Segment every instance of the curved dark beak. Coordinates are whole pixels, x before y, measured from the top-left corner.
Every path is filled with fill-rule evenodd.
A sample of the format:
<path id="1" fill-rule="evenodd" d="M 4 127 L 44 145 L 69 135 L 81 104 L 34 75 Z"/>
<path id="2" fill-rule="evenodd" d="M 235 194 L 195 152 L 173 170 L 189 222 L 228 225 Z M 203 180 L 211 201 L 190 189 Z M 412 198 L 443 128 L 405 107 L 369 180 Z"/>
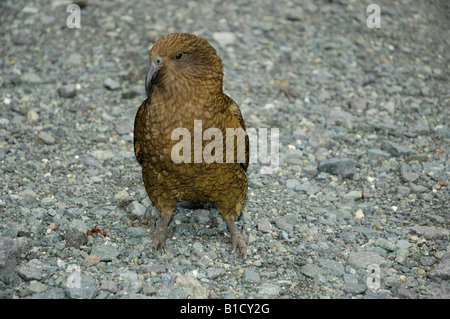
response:
<path id="1" fill-rule="evenodd" d="M 151 63 L 149 68 L 147 74 L 145 81 L 145 87 L 148 100 L 150 102 L 151 100 L 152 86 L 155 78 L 157 74 L 160 69 L 161 68 L 153 63 Z"/>

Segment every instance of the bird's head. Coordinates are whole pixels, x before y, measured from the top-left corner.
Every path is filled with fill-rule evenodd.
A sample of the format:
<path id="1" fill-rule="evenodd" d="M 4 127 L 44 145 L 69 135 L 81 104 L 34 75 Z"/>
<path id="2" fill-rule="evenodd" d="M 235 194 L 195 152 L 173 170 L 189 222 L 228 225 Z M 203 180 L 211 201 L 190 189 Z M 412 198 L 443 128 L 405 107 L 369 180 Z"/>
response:
<path id="1" fill-rule="evenodd" d="M 150 102 L 152 93 L 157 88 L 163 90 L 170 95 L 174 97 L 178 96 L 210 94 L 222 91 L 223 68 L 221 60 L 216 51 L 206 40 L 193 35 L 182 33 L 173 33 L 161 37 L 153 46 L 150 51 L 150 65 L 145 82 L 147 96 Z"/>

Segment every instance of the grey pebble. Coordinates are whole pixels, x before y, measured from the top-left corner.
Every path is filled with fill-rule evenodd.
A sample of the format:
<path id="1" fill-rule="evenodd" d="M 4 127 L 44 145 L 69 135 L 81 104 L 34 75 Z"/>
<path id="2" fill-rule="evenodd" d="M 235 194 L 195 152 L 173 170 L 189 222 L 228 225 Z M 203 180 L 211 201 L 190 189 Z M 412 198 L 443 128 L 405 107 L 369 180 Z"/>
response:
<path id="1" fill-rule="evenodd" d="M 101 259 L 102 260 L 100 261 L 109 262 L 116 258 L 119 254 L 119 253 L 118 249 L 112 246 L 108 245 L 94 245 L 91 250 L 91 254 L 96 254 L 100 255 Z"/>
<path id="2" fill-rule="evenodd" d="M 412 229 L 413 231 L 419 235 L 424 236 L 424 238 L 430 240 L 442 238 L 442 237 L 450 235 L 450 231 L 446 229 L 442 229 L 440 230 L 434 227 L 430 226 L 425 226 L 415 225 Z"/>
<path id="3" fill-rule="evenodd" d="M 21 277 L 11 268 L 7 267 L 5 268 L 0 269 L 0 282 L 1 282 L 7 286 L 19 286 L 22 281 Z"/>
<path id="4" fill-rule="evenodd" d="M 350 264 L 357 267 L 366 268 L 370 265 L 374 264 L 377 265 L 381 265 L 379 266 L 386 264 L 386 262 L 385 258 L 374 252 L 366 251 L 358 251 L 350 254 L 348 261 Z"/>
<path id="5" fill-rule="evenodd" d="M 211 220 L 209 216 L 209 210 L 202 209 L 198 209 L 192 212 L 192 216 L 197 223 L 202 224 L 208 224 Z"/>
<path id="6" fill-rule="evenodd" d="M 42 264 L 39 260 L 35 259 L 31 260 L 26 264 L 23 264 L 19 266 L 18 271 L 19 276 L 25 280 L 26 281 L 37 280 L 41 280 L 43 275 L 42 268 Z"/>
<path id="7" fill-rule="evenodd" d="M 66 245 L 70 247 L 73 247 L 78 249 L 81 248 L 79 247 L 84 245 L 89 241 L 85 232 L 77 231 L 68 231 L 65 236 Z"/>
<path id="8" fill-rule="evenodd" d="M 213 280 L 218 278 L 224 275 L 225 273 L 226 272 L 222 269 L 213 267 L 211 267 L 207 269 L 207 276 L 208 278 Z M 245 273 L 244 274 L 245 276 Z"/>
<path id="9" fill-rule="evenodd" d="M 334 275 L 339 276 L 343 275 L 345 271 L 344 266 L 342 263 L 334 260 L 328 259 L 321 259 L 320 258 L 319 263 L 321 265 L 322 269 L 329 273 Z"/>
<path id="10" fill-rule="evenodd" d="M 432 270 L 429 271 L 428 274 L 431 278 L 438 278 L 444 280 L 450 280 L 450 253 L 446 253 Z"/>
<path id="11" fill-rule="evenodd" d="M 75 84 L 68 84 L 58 88 L 58 93 L 60 97 L 67 98 L 72 98 L 76 96 L 76 92 L 77 93 Z"/>
<path id="12" fill-rule="evenodd" d="M 9 267 L 13 268 L 12 267 L 16 266 L 19 256 L 20 256 L 19 251 L 16 246 L 13 239 L 12 239 L 8 237 L 0 237 L 0 269 L 2 268 Z"/>
<path id="13" fill-rule="evenodd" d="M 252 269 L 247 268 L 244 273 L 243 277 L 242 278 L 243 282 L 249 284 L 258 284 L 261 282 L 261 278 L 259 274 L 259 273 Z"/>
<path id="14" fill-rule="evenodd" d="M 120 277 L 123 279 L 122 284 L 122 289 L 126 291 L 130 294 L 132 294 L 139 293 L 142 289 L 143 285 L 142 281 L 138 279 L 138 275 L 137 273 L 132 271 L 127 270 L 120 273 Z"/>
<path id="15" fill-rule="evenodd" d="M 104 85 L 107 89 L 112 90 L 117 90 L 121 88 L 121 86 L 119 82 L 114 80 L 110 78 L 108 78 L 104 80 Z"/>
<path id="16" fill-rule="evenodd" d="M 398 157 L 407 156 L 411 155 L 415 153 L 413 149 L 412 149 L 407 146 L 400 144 L 396 144 L 389 141 L 383 141 L 381 144 L 381 149 L 389 153 L 394 156 Z"/>
<path id="17" fill-rule="evenodd" d="M 295 216 L 293 215 L 290 215 L 286 216 L 278 217 L 275 221 L 276 226 L 277 224 L 277 227 L 288 232 L 292 231 L 297 221 Z"/>
<path id="18" fill-rule="evenodd" d="M 308 277 L 313 278 L 317 277 L 319 275 L 323 275 L 325 272 L 322 268 L 314 264 L 307 264 L 300 268 L 300 272 L 304 275 Z"/>
<path id="19" fill-rule="evenodd" d="M 327 159 L 320 162 L 318 168 L 319 172 L 324 172 L 335 175 L 341 175 L 344 177 L 349 177 L 354 175 L 356 165 L 354 161 L 349 159 L 343 158 L 333 158 L 331 159 Z"/>
<path id="20" fill-rule="evenodd" d="M 258 294 L 262 295 L 266 295 L 271 297 L 275 297 L 278 296 L 281 290 L 281 288 L 279 285 L 268 283 L 263 283 L 260 287 L 258 291 Z"/>
<path id="21" fill-rule="evenodd" d="M 93 277 L 82 274 L 77 274 L 75 282 L 69 287 L 65 289 L 67 297 L 71 299 L 91 299 L 95 297 L 100 291 L 95 282 Z"/>
<path id="22" fill-rule="evenodd" d="M 42 131 L 38 133 L 38 136 L 45 144 L 50 145 L 55 144 L 56 140 L 53 136 L 53 135 L 47 132 L 43 131 Z"/>
<path id="23" fill-rule="evenodd" d="M 32 234 L 31 233 L 27 228 L 20 224 L 16 222 L 8 222 L 6 226 L 7 229 L 13 229 L 17 231 L 17 236 L 20 237 L 28 237 Z"/>
<path id="24" fill-rule="evenodd" d="M 128 205 L 126 209 L 130 217 L 130 219 L 134 220 L 136 219 L 140 220 L 144 218 L 146 213 L 146 207 L 138 202 L 139 201 L 133 201 Z"/>
<path id="25" fill-rule="evenodd" d="M 272 223 L 271 225 L 270 221 L 263 219 L 258 221 L 258 230 L 266 233 L 271 231 L 272 229 Z"/>

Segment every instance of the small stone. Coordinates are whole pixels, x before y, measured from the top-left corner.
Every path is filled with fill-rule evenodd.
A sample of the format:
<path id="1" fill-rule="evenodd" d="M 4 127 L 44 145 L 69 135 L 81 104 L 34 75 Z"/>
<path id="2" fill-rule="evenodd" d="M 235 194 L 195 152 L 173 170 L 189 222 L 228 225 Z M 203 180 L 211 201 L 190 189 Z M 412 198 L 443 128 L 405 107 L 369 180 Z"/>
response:
<path id="1" fill-rule="evenodd" d="M 300 181 L 297 179 L 288 179 L 286 182 L 286 187 L 290 189 L 294 189 L 300 187 L 301 185 Z"/>
<path id="2" fill-rule="evenodd" d="M 362 209 L 358 209 L 354 214 L 354 216 L 356 219 L 360 219 L 364 217 L 364 213 L 363 213 Z"/>
<path id="3" fill-rule="evenodd" d="M 3 268 L 8 267 L 13 268 L 17 263 L 17 259 L 20 255 L 18 250 L 14 242 L 14 240 L 8 237 L 0 237 L 0 269 Z"/>
<path id="4" fill-rule="evenodd" d="M 126 191 L 122 190 L 123 191 L 120 191 L 115 194 L 114 195 L 114 199 L 118 201 L 121 201 L 126 199 L 129 195 Z"/>
<path id="5" fill-rule="evenodd" d="M 400 174 L 404 182 L 415 182 L 419 177 L 417 174 L 413 173 L 411 169 L 408 165 L 404 164 L 403 163 L 400 167 Z"/>
<path id="6" fill-rule="evenodd" d="M 209 216 L 209 211 L 204 209 L 198 209 L 192 212 L 192 216 L 197 223 L 202 224 L 208 224 L 211 220 Z"/>
<path id="7" fill-rule="evenodd" d="M 415 184 L 413 183 L 409 183 L 409 185 L 408 185 L 410 189 L 413 193 L 424 193 L 428 191 L 428 188 L 424 186 Z"/>
<path id="8" fill-rule="evenodd" d="M 406 288 L 400 287 L 397 292 L 397 296 L 401 299 L 416 299 L 418 298 L 418 294 L 411 289 L 407 288 Z"/>
<path id="9" fill-rule="evenodd" d="M 389 114 L 393 115 L 395 112 L 395 106 L 394 102 L 390 101 L 388 102 L 383 105 L 383 109 L 385 109 Z"/>
<path id="10" fill-rule="evenodd" d="M 427 292 L 428 294 L 431 299 L 450 299 L 450 286 L 448 282 L 449 281 L 442 281 L 438 283 L 436 282 L 432 282 L 426 285 Z"/>
<path id="11" fill-rule="evenodd" d="M 131 219 L 135 220 L 136 219 L 140 219 L 144 218 L 146 211 L 146 207 L 138 202 L 139 201 L 133 201 L 127 206 L 126 210 L 129 214 Z M 128 193 L 126 197 L 125 195 L 125 199 L 128 195 Z"/>
<path id="12" fill-rule="evenodd" d="M 38 137 L 46 144 L 50 145 L 54 144 L 56 140 L 55 139 L 50 133 L 44 131 L 40 131 L 42 132 L 39 132 Z"/>
<path id="13" fill-rule="evenodd" d="M 313 178 L 318 175 L 318 170 L 317 166 L 313 165 L 308 165 L 304 167 L 303 166 L 302 173 L 305 175 L 311 178 Z"/>
<path id="14" fill-rule="evenodd" d="M 130 133 L 133 132 L 133 128 L 126 124 L 118 123 L 114 125 L 114 128 L 117 133 L 117 134 L 121 135 L 125 135 Z"/>
<path id="15" fill-rule="evenodd" d="M 362 199 L 362 191 L 360 190 L 354 190 L 344 195 L 344 197 L 351 198 L 354 200 L 357 200 Z"/>
<path id="16" fill-rule="evenodd" d="M 164 273 L 166 272 L 166 268 L 164 265 L 155 263 L 148 263 L 150 264 L 142 265 L 140 268 L 143 270 L 140 272 L 146 272 L 150 273 L 151 272 L 160 273 Z"/>
<path id="17" fill-rule="evenodd" d="M 85 156 L 81 158 L 81 161 L 85 167 L 86 166 L 99 167 L 100 165 L 100 163 L 95 159 L 94 158 L 87 155 L 85 155 Z"/>
<path id="18" fill-rule="evenodd" d="M 0 118 L 0 127 L 6 128 L 8 125 L 10 121 L 6 118 Z"/>
<path id="19" fill-rule="evenodd" d="M 100 288 L 101 290 L 110 292 L 115 294 L 119 292 L 119 290 L 117 282 L 105 279 L 104 278 L 101 282 Z"/>
<path id="20" fill-rule="evenodd" d="M 21 284 L 22 280 L 19 276 L 13 269 L 9 268 L 2 268 L 4 269 L 0 269 L 0 282 L 8 286 L 18 286 Z"/>
<path id="21" fill-rule="evenodd" d="M 18 269 L 18 273 L 20 277 L 27 281 L 36 280 L 41 280 L 42 278 L 42 264 L 39 260 L 35 259 L 31 260 L 26 264 L 21 265 Z"/>
<path id="22" fill-rule="evenodd" d="M 424 118 L 420 118 L 409 127 L 408 135 L 413 137 L 418 135 L 422 135 L 426 136 L 430 135 L 430 129 L 428 123 L 428 121 Z"/>
<path id="23" fill-rule="evenodd" d="M 365 284 L 359 283 L 346 283 L 342 288 L 343 291 L 347 293 L 354 294 L 352 295 L 360 294 L 364 293 L 366 291 L 367 287 Z"/>
<path id="24" fill-rule="evenodd" d="M 190 275 L 178 275 L 175 280 L 175 284 L 183 289 L 187 294 L 187 298 L 200 299 L 204 299 L 208 298 L 208 292 L 200 283 L 197 279 Z"/>
<path id="25" fill-rule="evenodd" d="M 442 280 L 450 280 L 450 253 L 446 253 L 441 259 L 435 267 L 431 270 L 428 273 L 429 276 L 434 279 L 438 278 Z"/>
<path id="26" fill-rule="evenodd" d="M 257 292 L 261 295 L 266 295 L 275 297 L 275 296 L 279 295 L 280 291 L 281 291 L 281 287 L 277 285 L 268 283 L 265 283 L 261 285 L 259 291 Z"/>
<path id="27" fill-rule="evenodd" d="M 299 21 L 304 19 L 304 13 L 302 8 L 298 6 L 294 6 L 296 7 L 290 9 L 287 13 L 285 18 L 291 21 Z"/>
<path id="28" fill-rule="evenodd" d="M 47 287 L 46 285 L 40 282 L 36 281 L 31 281 L 28 287 L 26 288 L 28 292 L 32 295 L 42 293 Z"/>
<path id="29" fill-rule="evenodd" d="M 434 227 L 426 226 L 422 226 L 416 225 L 413 227 L 413 231 L 422 236 L 426 239 L 429 240 L 438 239 L 445 236 L 450 234 L 450 231 L 446 229 L 439 230 Z"/>
<path id="30" fill-rule="evenodd" d="M 141 280 L 139 280 L 137 273 L 132 271 L 126 270 L 120 274 L 120 276 L 123 280 L 122 285 L 122 289 L 126 291 L 130 294 L 132 294 L 139 293 L 142 289 L 143 284 Z"/>
<path id="31" fill-rule="evenodd" d="M 355 97 L 349 103 L 349 107 L 354 110 L 358 113 L 362 113 L 366 110 L 367 106 L 367 99 L 363 98 Z"/>
<path id="32" fill-rule="evenodd" d="M 364 251 L 358 251 L 350 254 L 348 261 L 350 264 L 357 267 L 366 268 L 370 265 L 374 264 L 377 265 L 384 265 L 386 262 L 385 258 L 374 252 Z"/>
<path id="33" fill-rule="evenodd" d="M 38 121 L 39 117 L 38 113 L 32 110 L 31 110 L 27 112 L 27 121 L 32 123 Z"/>
<path id="34" fill-rule="evenodd" d="M 287 215 L 289 216 L 284 216 L 277 218 L 275 222 L 278 228 L 279 228 L 288 232 L 294 231 L 293 230 L 294 225 L 297 223 L 296 217 L 292 215 Z"/>
<path id="35" fill-rule="evenodd" d="M 59 88 L 58 91 L 59 96 L 65 98 L 71 98 L 76 96 L 76 88 L 75 84 L 68 84 Z"/>
<path id="36" fill-rule="evenodd" d="M 236 36 L 231 32 L 214 32 L 212 36 L 215 41 L 220 45 L 222 46 L 226 46 L 234 43 L 236 38 Z"/>
<path id="37" fill-rule="evenodd" d="M 252 269 L 246 269 L 242 278 L 243 282 L 247 284 L 258 284 L 262 281 L 261 280 L 259 273 L 258 273 Z"/>
<path id="38" fill-rule="evenodd" d="M 272 224 L 267 220 L 263 219 L 258 221 L 258 230 L 266 233 L 270 232 L 272 229 Z"/>
<path id="39" fill-rule="evenodd" d="M 37 74 L 33 73 L 26 73 L 21 75 L 20 79 L 22 82 L 35 84 L 43 82 L 42 81 L 42 80 Z"/>
<path id="40" fill-rule="evenodd" d="M 106 160 L 111 159 L 115 157 L 115 153 L 113 151 L 109 150 L 95 150 L 91 152 L 92 157 L 93 157 L 99 160 Z"/>
<path id="41" fill-rule="evenodd" d="M 396 256 L 395 261 L 396 262 L 403 265 L 403 263 L 404 265 L 409 254 L 409 250 L 407 249 L 399 249 L 397 252 Z"/>
<path id="42" fill-rule="evenodd" d="M 344 270 L 344 265 L 340 262 L 334 260 L 328 259 L 320 259 L 319 261 L 322 268 L 322 269 L 328 273 L 339 276 L 344 275 L 345 269 Z"/>
<path id="43" fill-rule="evenodd" d="M 101 260 L 101 256 L 98 254 L 91 254 L 85 258 L 85 260 L 84 265 L 88 267 L 97 265 L 100 261 Z"/>
<path id="44" fill-rule="evenodd" d="M 420 263 L 424 266 L 431 266 L 437 262 L 437 259 L 435 257 L 429 256 L 422 256 L 420 259 Z"/>
<path id="45" fill-rule="evenodd" d="M 16 222 L 10 222 L 7 224 L 7 228 L 9 229 L 13 229 L 17 231 L 17 236 L 20 237 L 28 237 L 32 234 L 31 233 L 27 228 L 20 224 Z"/>
<path id="46" fill-rule="evenodd" d="M 390 155 L 390 154 L 384 151 L 377 149 L 369 149 L 368 151 L 368 155 L 369 159 L 376 160 L 389 159 Z"/>
<path id="47" fill-rule="evenodd" d="M 382 238 L 378 238 L 375 242 L 375 246 L 376 245 L 380 247 L 389 251 L 395 251 L 397 248 L 397 246 L 393 243 L 386 239 Z"/>
<path id="48" fill-rule="evenodd" d="M 300 272 L 304 275 L 308 277 L 313 278 L 317 277 L 318 275 L 322 275 L 326 272 L 323 269 L 318 266 L 314 264 L 307 264 L 300 268 Z"/>
<path id="49" fill-rule="evenodd" d="M 101 261 L 105 262 L 109 262 L 111 261 L 119 255 L 119 251 L 115 247 L 107 245 L 94 245 L 91 250 L 91 254 L 96 254 L 100 255 L 101 259 Z"/>
<path id="50" fill-rule="evenodd" d="M 87 244 L 88 240 L 86 233 L 79 231 L 68 231 L 65 236 L 66 245 L 70 247 L 74 247 L 75 248 L 80 249 L 80 247 L 86 244 Z"/>
<path id="51" fill-rule="evenodd" d="M 335 175 L 341 175 L 344 177 L 349 177 L 353 176 L 355 169 L 356 165 L 354 161 L 349 159 L 343 158 L 342 159 L 338 158 L 334 158 L 330 159 L 327 159 L 320 162 L 318 168 L 319 172 L 324 172 Z"/>
<path id="52" fill-rule="evenodd" d="M 208 278 L 213 280 L 218 278 L 224 275 L 225 273 L 225 271 L 223 269 L 211 267 L 207 269 L 207 276 Z"/>
<path id="53" fill-rule="evenodd" d="M 67 59 L 64 64 L 71 65 L 69 66 L 77 65 L 81 64 L 83 60 L 83 56 L 78 53 L 72 53 Z"/>
<path id="54" fill-rule="evenodd" d="M 121 87 L 120 83 L 110 78 L 106 78 L 108 79 L 105 79 L 104 84 L 105 87 L 110 90 L 117 90 L 121 88 Z"/>
<path id="55" fill-rule="evenodd" d="M 387 152 L 388 152 L 392 155 L 398 157 L 407 156 L 415 154 L 414 150 L 404 145 L 398 144 L 398 145 L 393 143 L 389 141 L 383 141 L 381 144 L 381 149 Z"/>
<path id="56" fill-rule="evenodd" d="M 95 281 L 92 277 L 77 273 L 71 273 L 75 276 L 75 280 L 72 282 L 68 281 L 68 286 L 66 289 L 67 296 L 72 299 L 91 299 L 95 297 L 100 291 L 96 285 L 95 286 Z"/>

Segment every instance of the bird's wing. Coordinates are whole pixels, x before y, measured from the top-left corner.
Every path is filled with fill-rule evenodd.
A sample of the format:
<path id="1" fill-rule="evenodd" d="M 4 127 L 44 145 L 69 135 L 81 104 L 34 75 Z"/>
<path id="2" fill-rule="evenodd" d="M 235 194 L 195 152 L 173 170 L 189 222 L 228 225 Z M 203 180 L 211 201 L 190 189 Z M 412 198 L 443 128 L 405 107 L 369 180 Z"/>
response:
<path id="1" fill-rule="evenodd" d="M 229 109 L 233 115 L 234 118 L 238 125 L 235 127 L 241 127 L 245 132 L 246 130 L 245 125 L 242 114 L 238 105 L 230 98 L 231 102 L 230 106 L 229 104 Z M 240 163 L 245 172 L 247 169 L 249 162 L 249 138 L 247 134 L 245 137 L 245 161 L 244 163 Z"/>
<path id="2" fill-rule="evenodd" d="M 142 165 L 143 160 L 142 139 L 143 130 L 142 123 L 146 100 L 139 107 L 135 117 L 134 128 L 134 151 L 136 159 L 140 165 L 141 163 Z"/>

